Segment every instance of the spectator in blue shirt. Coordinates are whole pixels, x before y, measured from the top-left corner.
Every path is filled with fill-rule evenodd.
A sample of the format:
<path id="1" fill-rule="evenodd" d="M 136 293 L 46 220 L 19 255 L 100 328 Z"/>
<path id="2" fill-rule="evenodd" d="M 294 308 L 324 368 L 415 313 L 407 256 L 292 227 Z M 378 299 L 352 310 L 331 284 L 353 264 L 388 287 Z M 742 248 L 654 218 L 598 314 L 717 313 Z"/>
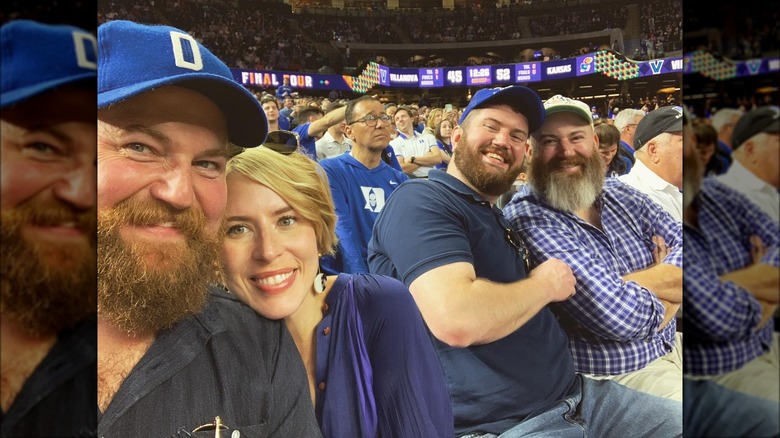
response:
<path id="1" fill-rule="evenodd" d="M 315 163 L 297 151 L 284 155 L 268 148 L 258 148 L 238 154 L 228 165 L 228 199 L 224 227 L 222 254 L 225 282 L 228 289 L 260 314 L 271 319 L 284 319 L 304 362 L 317 418 L 324 437 L 453 437 L 453 413 L 443 373 L 427 332 L 413 299 L 403 284 L 391 278 L 368 274 L 325 276 L 319 269 L 319 255 L 333 253 L 336 218 L 327 178 Z"/>
<path id="2" fill-rule="evenodd" d="M 331 110 L 326 114 L 320 109 L 316 107 L 307 107 L 298 112 L 297 117 L 299 123 L 292 131 L 298 134 L 302 152 L 317 162 L 316 145 L 316 140 L 320 138 L 330 127 L 344 121 L 346 107 L 342 106 Z"/>
<path id="3" fill-rule="evenodd" d="M 533 159 L 530 163 L 529 184 L 504 208 L 507 218 L 528 244 L 533 266 L 551 259 L 561 259 L 571 267 L 577 280 L 575 296 L 569 300 L 551 305 L 567 333 L 577 371 L 599 379 L 611 379 L 635 389 L 682 401 L 682 367 L 681 336 L 676 333 L 675 315 L 682 301 L 682 226 L 647 196 L 613 178 L 605 178 L 598 140 L 588 106 L 580 101 L 557 95 L 545 101 L 546 117 L 542 127 L 531 136 Z"/>
<path id="4" fill-rule="evenodd" d="M 322 268 L 328 273 L 368 273 L 367 247 L 376 218 L 395 189 L 408 178 L 404 173 L 391 167 L 381 159 L 381 155 L 389 140 L 391 129 L 390 118 L 384 111 L 383 104 L 368 95 L 349 102 L 346 109 L 346 134 L 353 142 L 352 151 L 320 162 L 327 175 L 338 219 L 336 231 L 339 240 L 336 254 L 322 257 Z"/>
<path id="5" fill-rule="evenodd" d="M 280 101 L 287 97 L 292 97 L 293 91 L 290 86 L 290 82 L 289 78 L 285 76 L 283 79 L 283 84 L 278 87 L 276 91 L 276 96 Z"/>
<path id="6" fill-rule="evenodd" d="M 435 127 L 434 135 L 437 141 L 437 144 L 441 152 L 442 162 L 434 166 L 437 169 L 446 170 L 451 159 L 452 153 L 451 133 L 453 129 L 453 125 L 451 121 L 447 119 L 442 119 Z"/>

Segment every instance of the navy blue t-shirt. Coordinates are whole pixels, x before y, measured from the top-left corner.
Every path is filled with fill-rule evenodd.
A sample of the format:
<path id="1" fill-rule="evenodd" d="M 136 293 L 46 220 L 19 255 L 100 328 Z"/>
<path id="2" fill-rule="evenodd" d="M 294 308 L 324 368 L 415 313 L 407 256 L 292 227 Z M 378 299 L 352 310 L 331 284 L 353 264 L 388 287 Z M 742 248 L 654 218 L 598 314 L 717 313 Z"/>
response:
<path id="1" fill-rule="evenodd" d="M 369 268 L 371 272 L 396 277 L 408 286 L 420 275 L 435 268 L 458 262 L 472 263 L 478 277 L 501 283 L 515 282 L 527 276 L 521 254 L 506 239 L 506 230 L 510 228 L 501 211 L 454 177 L 434 168 L 427 179 L 409 180 L 396 189 L 375 223 L 369 247 Z M 477 432 L 502 433 L 538 411 L 547 408 L 574 392 L 575 372 L 567 338 L 549 308 L 545 307 L 522 327 L 504 338 L 490 343 L 463 348 L 456 348 L 434 339 L 447 380 L 454 407 L 456 436 Z"/>

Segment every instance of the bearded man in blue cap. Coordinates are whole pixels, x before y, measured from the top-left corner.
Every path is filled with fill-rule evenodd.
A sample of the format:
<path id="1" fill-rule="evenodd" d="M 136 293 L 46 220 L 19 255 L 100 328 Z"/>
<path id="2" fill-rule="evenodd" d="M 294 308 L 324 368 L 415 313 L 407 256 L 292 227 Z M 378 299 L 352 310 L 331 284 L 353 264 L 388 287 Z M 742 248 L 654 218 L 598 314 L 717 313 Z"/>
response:
<path id="1" fill-rule="evenodd" d="M 74 26 L 44 24 L 29 20 L 14 20 L 1 27 L 2 91 L 0 95 L 0 172 L 2 176 L 0 206 L 2 215 L 0 297 L 0 436 L 73 436 L 96 429 L 96 417 L 94 407 L 96 366 L 95 343 L 95 250 L 96 246 L 95 197 L 95 125 L 96 41 L 94 35 Z"/>
<path id="2" fill-rule="evenodd" d="M 371 272 L 393 276 L 408 286 L 431 332 L 447 379 L 454 409 L 456 435 L 461 437 L 586 436 L 682 436 L 682 404 L 635 391 L 613 382 L 592 380 L 576 374 L 566 335 L 547 304 L 569 300 L 575 292 L 572 270 L 560 260 L 551 259 L 528 272 L 525 262 L 526 249 L 494 202 L 511 187 L 525 161 L 528 137 L 542 125 L 546 113 L 537 94 L 524 86 L 480 90 L 475 94 L 452 133 L 453 157 L 446 172 L 432 169 L 428 178 L 408 181 L 396 189 L 376 221 L 369 247 L 369 265 Z"/>

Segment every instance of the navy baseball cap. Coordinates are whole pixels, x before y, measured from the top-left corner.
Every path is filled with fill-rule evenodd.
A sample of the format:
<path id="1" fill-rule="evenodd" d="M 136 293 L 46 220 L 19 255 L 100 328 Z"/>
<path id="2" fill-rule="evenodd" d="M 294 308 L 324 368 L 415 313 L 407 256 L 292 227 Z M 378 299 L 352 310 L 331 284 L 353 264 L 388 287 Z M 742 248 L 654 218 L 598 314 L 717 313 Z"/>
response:
<path id="1" fill-rule="evenodd" d="M 97 76 L 96 36 L 80 28 L 68 25 L 48 25 L 29 20 L 13 20 L 0 27 L 0 65 L 2 69 L 1 79 L 0 108 L 4 108 L 60 86 L 81 81 L 94 81 Z"/>
<path id="2" fill-rule="evenodd" d="M 780 132 L 780 110 L 775 106 L 765 106 L 751 110 L 740 117 L 733 130 L 732 139 L 732 148 L 736 149 L 752 137 L 762 132 L 771 133 L 776 133 Z"/>
<path id="3" fill-rule="evenodd" d="M 665 106 L 654 110 L 648 113 L 641 119 L 636 128 L 634 139 L 634 149 L 638 150 L 655 137 L 663 133 L 674 133 L 683 131 L 683 111 L 682 107 L 676 106 Z"/>
<path id="4" fill-rule="evenodd" d="M 541 126 L 544 119 L 544 110 L 541 100 L 535 91 L 529 88 L 522 86 L 510 86 L 501 88 L 490 88 L 482 89 L 476 92 L 462 114 L 458 123 L 461 125 L 472 110 L 486 105 L 500 98 L 509 100 L 512 107 L 527 118 L 530 132 L 536 131 Z"/>
<path id="5" fill-rule="evenodd" d="M 103 108 L 156 88 L 168 85 L 184 87 L 200 93 L 212 100 L 222 110 L 227 122 L 230 142 L 245 148 L 260 146 L 264 142 L 268 129 L 267 119 L 258 101 L 250 91 L 234 80 L 229 68 L 219 59 L 190 35 L 174 27 L 159 25 L 146 25 L 124 20 L 106 22 L 98 27 L 99 60 L 98 91 L 98 108 Z"/>

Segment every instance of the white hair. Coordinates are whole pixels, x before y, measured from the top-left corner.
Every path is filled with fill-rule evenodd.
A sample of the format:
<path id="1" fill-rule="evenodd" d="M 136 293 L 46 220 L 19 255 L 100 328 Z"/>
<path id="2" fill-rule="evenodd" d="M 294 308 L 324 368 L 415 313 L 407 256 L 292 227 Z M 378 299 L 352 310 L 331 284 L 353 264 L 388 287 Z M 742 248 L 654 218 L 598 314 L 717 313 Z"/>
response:
<path id="1" fill-rule="evenodd" d="M 618 130 L 622 131 L 627 125 L 631 124 L 636 116 L 645 116 L 645 112 L 639 109 L 626 108 L 617 113 L 614 120 L 614 125 Z"/>
<path id="2" fill-rule="evenodd" d="M 742 111 L 732 108 L 724 108 L 717 111 L 711 118 L 711 125 L 717 130 L 715 131 L 720 131 L 724 126 L 731 123 L 734 116 L 742 116 Z"/>

